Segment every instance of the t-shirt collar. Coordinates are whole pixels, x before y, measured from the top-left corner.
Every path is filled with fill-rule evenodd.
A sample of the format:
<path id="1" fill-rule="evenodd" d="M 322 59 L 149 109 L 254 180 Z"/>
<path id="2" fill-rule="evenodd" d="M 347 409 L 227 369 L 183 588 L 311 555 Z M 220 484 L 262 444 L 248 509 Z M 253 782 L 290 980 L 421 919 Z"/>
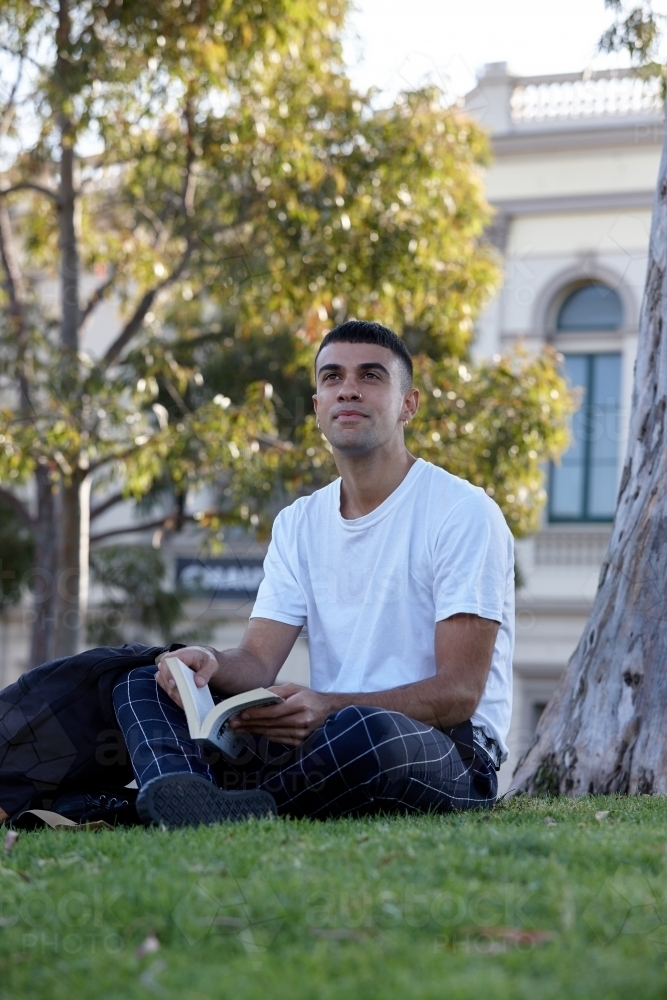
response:
<path id="1" fill-rule="evenodd" d="M 334 495 L 335 508 L 340 525 L 347 530 L 358 530 L 363 529 L 375 523 L 385 517 L 404 497 L 410 491 L 426 465 L 423 459 L 417 458 L 397 488 L 376 508 L 366 515 L 353 519 L 345 519 L 340 512 L 340 494 L 342 479 L 337 479 Z"/>

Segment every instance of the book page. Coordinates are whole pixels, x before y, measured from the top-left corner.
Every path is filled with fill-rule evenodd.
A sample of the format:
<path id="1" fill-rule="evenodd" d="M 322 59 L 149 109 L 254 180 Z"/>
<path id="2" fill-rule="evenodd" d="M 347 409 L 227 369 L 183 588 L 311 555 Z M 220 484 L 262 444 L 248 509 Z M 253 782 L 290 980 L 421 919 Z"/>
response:
<path id="1" fill-rule="evenodd" d="M 228 752 L 228 747 L 222 744 L 230 739 L 244 739 L 228 728 L 229 720 L 242 712 L 246 708 L 279 703 L 285 700 L 264 688 L 258 688 L 231 697 L 212 707 L 200 727 L 201 735 Z"/>
<path id="2" fill-rule="evenodd" d="M 195 671 L 188 667 L 177 657 L 169 657 L 167 663 L 176 682 L 185 709 L 191 736 L 195 737 L 199 735 L 203 724 L 207 716 L 215 706 L 208 685 L 202 688 L 198 687 L 195 682 Z"/>

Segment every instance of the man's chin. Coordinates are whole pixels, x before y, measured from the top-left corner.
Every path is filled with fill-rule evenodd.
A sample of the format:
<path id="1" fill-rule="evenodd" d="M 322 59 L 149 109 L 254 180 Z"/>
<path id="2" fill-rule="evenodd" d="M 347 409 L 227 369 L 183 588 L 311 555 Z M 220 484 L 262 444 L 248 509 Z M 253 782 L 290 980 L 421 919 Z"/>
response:
<path id="1" fill-rule="evenodd" d="M 351 457 L 359 457 L 370 453 L 378 445 L 373 435 L 364 434 L 342 433 L 338 432 L 331 435 L 329 442 L 334 449 L 343 455 Z"/>

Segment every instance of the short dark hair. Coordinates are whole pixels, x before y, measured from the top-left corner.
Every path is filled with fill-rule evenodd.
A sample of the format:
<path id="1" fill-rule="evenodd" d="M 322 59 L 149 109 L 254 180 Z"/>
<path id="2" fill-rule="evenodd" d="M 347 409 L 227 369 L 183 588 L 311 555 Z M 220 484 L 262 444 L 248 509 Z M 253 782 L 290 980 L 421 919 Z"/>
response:
<path id="1" fill-rule="evenodd" d="M 413 364 L 411 356 L 405 343 L 390 329 L 376 322 L 357 320 L 349 320 L 332 329 L 324 338 L 319 347 L 315 361 L 323 349 L 330 344 L 343 342 L 376 344 L 392 351 L 400 360 L 405 371 L 404 389 L 410 388 L 413 380 Z"/>

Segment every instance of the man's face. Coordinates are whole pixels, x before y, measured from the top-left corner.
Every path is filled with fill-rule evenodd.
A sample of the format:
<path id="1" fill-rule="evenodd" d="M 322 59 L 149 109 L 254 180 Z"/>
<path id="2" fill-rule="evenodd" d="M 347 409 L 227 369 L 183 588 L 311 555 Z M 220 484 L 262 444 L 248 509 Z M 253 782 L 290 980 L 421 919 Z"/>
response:
<path id="1" fill-rule="evenodd" d="M 405 370 L 398 356 L 388 349 L 375 344 L 349 343 L 331 343 L 319 353 L 316 365 L 317 393 L 312 397 L 321 429 L 333 448 L 347 455 L 362 455 L 389 443 L 397 434 L 402 441 L 402 423 L 413 415 L 417 405 L 418 391 L 404 389 Z"/>

